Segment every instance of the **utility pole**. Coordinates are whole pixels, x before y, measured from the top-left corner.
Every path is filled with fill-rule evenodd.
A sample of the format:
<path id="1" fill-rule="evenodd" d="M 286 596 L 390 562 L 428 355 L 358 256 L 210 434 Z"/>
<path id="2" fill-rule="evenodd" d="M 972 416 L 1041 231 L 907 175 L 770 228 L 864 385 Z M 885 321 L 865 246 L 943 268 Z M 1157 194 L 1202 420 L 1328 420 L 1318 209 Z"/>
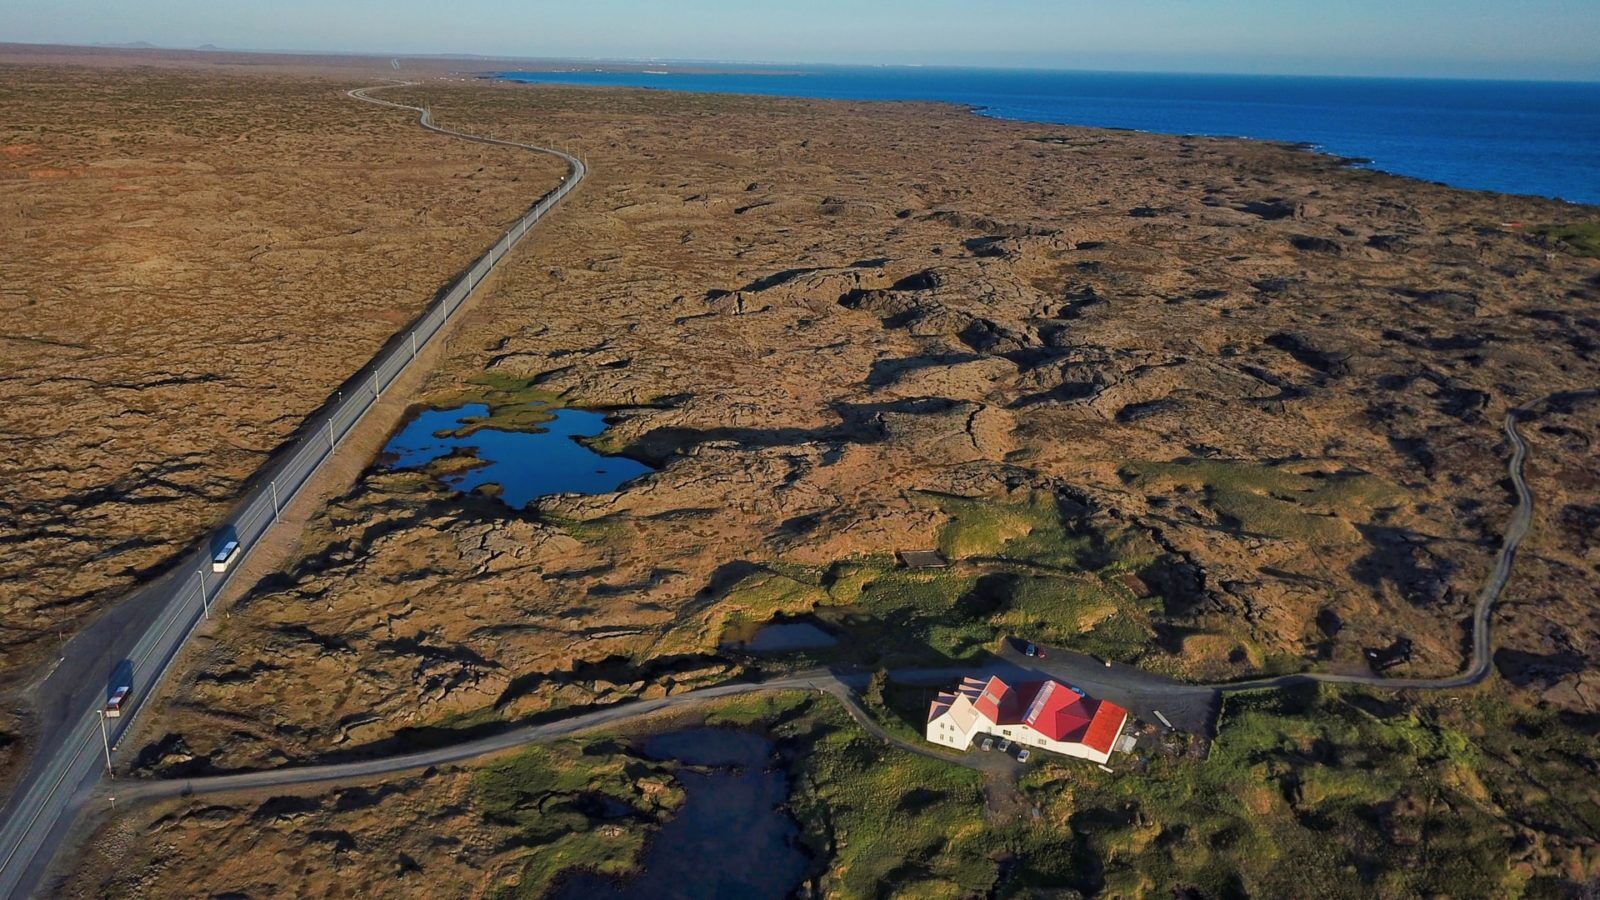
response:
<path id="1" fill-rule="evenodd" d="M 205 618 L 209 619 L 209 607 L 207 587 L 203 573 L 204 569 L 202 567 L 196 571 L 199 582 L 204 614 Z"/>
<path id="2" fill-rule="evenodd" d="M 108 777 L 114 777 L 114 771 L 104 709 L 98 709 L 97 711 L 103 742 L 104 753 Z"/>
<path id="3" fill-rule="evenodd" d="M 269 486 L 274 513 L 273 518 L 275 522 L 278 518 L 279 508 L 279 503 L 275 480 L 269 482 Z"/>

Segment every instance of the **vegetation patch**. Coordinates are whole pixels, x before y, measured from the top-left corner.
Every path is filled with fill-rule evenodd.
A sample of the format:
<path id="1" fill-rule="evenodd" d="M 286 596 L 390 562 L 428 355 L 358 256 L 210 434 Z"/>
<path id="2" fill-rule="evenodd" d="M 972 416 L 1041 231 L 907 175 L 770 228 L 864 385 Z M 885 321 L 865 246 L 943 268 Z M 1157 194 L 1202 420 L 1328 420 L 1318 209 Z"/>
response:
<path id="1" fill-rule="evenodd" d="M 1018 769 L 1021 806 L 995 809 L 984 774 L 889 745 L 863 731 L 836 701 L 806 692 L 755 694 L 722 701 L 703 714 L 706 725 L 755 729 L 771 737 L 791 788 L 788 803 L 814 862 L 812 885 L 817 895 L 846 898 L 1076 895 L 1109 897 L 1300 896 L 1308 883 L 1328 897 L 1570 897 L 1573 884 L 1558 876 L 1531 874 L 1563 867 L 1576 877 L 1600 863 L 1600 792 L 1590 738 L 1556 713 L 1521 709 L 1486 691 L 1414 706 L 1385 695 L 1310 687 L 1292 691 L 1233 696 L 1226 701 L 1221 732 L 1208 754 L 1159 752 L 1146 745 L 1118 762 L 1116 774 L 1042 753 Z M 627 871 L 647 831 L 681 802 L 666 764 L 640 760 L 616 736 L 532 750 L 480 772 L 476 783 L 484 813 L 528 836 L 521 879 L 506 894 L 533 897 L 564 867 Z M 873 712 L 903 737 L 916 738 L 928 690 L 877 680 L 868 692 Z M 570 815 L 574 798 L 601 792 L 629 809 L 617 834 Z"/>
<path id="2" fill-rule="evenodd" d="M 1153 646 L 1152 616 L 1165 602 L 1159 595 L 1137 596 L 1114 579 L 1120 573 L 1148 570 L 1163 558 L 1150 537 L 1119 523 L 1091 523 L 1071 513 L 1046 494 L 1015 503 L 938 495 L 920 495 L 950 515 L 940 534 L 940 548 L 954 564 L 945 569 L 914 569 L 901 566 L 888 554 L 863 555 L 820 567 L 772 563 L 736 583 L 713 613 L 723 635 L 746 636 L 776 616 L 810 613 L 841 637 L 838 646 L 815 656 L 873 666 L 931 663 L 977 658 L 1007 635 L 1071 647 L 1124 661 L 1136 660 Z"/>
<path id="3" fill-rule="evenodd" d="M 538 431 L 553 417 L 555 409 L 561 406 L 561 394 L 534 386 L 534 378 L 511 376 L 500 373 L 487 372 L 469 379 L 471 387 L 438 404 L 442 409 L 480 402 L 488 407 L 488 415 L 463 420 L 463 426 L 452 433 L 456 437 L 465 437 L 481 429 L 493 429 L 505 431 Z"/>
<path id="4" fill-rule="evenodd" d="M 544 896 L 561 872 L 578 868 L 616 876 L 634 871 L 647 835 L 683 803 L 684 794 L 671 775 L 672 766 L 639 756 L 612 740 L 599 738 L 533 747 L 476 772 L 473 785 L 477 805 L 486 822 L 513 830 L 518 851 L 516 875 L 498 892 L 501 897 L 534 898 Z"/>
<path id="5" fill-rule="evenodd" d="M 1531 832 L 1503 827 L 1503 822 L 1563 822 L 1556 832 L 1600 833 L 1600 815 L 1587 764 L 1570 757 L 1547 772 L 1528 773 L 1516 759 L 1563 759 L 1561 753 L 1534 752 L 1523 717 L 1492 697 L 1472 698 L 1458 706 L 1416 710 L 1357 694 L 1314 689 L 1228 698 L 1221 733 L 1207 759 L 1155 756 L 1142 761 L 1138 772 L 1103 778 L 1097 770 L 1049 761 L 1028 771 L 1022 787 L 1048 821 L 1070 828 L 1092 868 L 1083 888 L 1109 896 L 1169 896 L 1183 886 L 1209 897 L 1298 896 L 1309 883 L 1327 897 L 1416 896 L 1489 897 L 1540 895 L 1514 860 L 1527 854 Z M 1586 785 L 1565 801 L 1555 801 L 1539 784 Z"/>
<path id="6" fill-rule="evenodd" d="M 1580 256 L 1600 258 L 1600 220 L 1566 225 L 1540 225 L 1528 229 L 1528 233 L 1550 239 L 1558 246 L 1570 253 Z"/>
<path id="7" fill-rule="evenodd" d="M 1137 462 L 1124 465 L 1120 474 L 1132 486 L 1147 493 L 1197 493 L 1221 521 L 1243 532 L 1319 545 L 1360 542 L 1361 536 L 1355 524 L 1370 521 L 1375 510 L 1394 508 L 1405 501 L 1404 489 L 1366 472 L 1328 471 L 1314 463 L 1265 465 L 1239 461 L 1192 459 L 1172 462 Z"/>

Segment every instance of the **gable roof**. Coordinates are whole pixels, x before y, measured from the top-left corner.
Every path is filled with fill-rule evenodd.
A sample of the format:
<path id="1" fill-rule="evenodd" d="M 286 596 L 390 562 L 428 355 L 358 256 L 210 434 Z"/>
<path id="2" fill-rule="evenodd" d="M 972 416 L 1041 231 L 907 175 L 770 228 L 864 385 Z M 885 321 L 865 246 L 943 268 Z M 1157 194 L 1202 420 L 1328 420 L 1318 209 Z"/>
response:
<path id="1" fill-rule="evenodd" d="M 1088 730 L 1094 713 L 1093 709 L 1083 696 L 1056 681 L 1042 682 L 1022 719 L 1027 725 L 1052 740 L 1059 741 L 1079 740 L 1082 734 Z"/>
<path id="2" fill-rule="evenodd" d="M 996 725 L 1020 724 L 1023 711 L 1023 703 L 1018 691 L 996 676 L 992 676 L 984 686 L 974 704 L 978 711 Z"/>
<path id="3" fill-rule="evenodd" d="M 1127 710 L 1109 701 L 1101 701 L 1081 741 L 1085 745 L 1102 753 L 1109 753 L 1128 716 Z"/>

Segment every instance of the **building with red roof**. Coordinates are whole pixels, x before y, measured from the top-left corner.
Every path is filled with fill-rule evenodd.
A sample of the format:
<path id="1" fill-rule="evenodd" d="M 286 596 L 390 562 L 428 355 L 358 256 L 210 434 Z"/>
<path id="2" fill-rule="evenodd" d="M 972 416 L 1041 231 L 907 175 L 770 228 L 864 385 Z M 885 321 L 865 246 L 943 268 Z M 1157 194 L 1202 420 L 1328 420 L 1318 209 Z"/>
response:
<path id="1" fill-rule="evenodd" d="M 1083 692 L 1053 679 L 1012 685 L 994 675 L 986 681 L 966 677 L 956 691 L 939 694 L 931 704 L 925 736 L 932 742 L 962 750 L 969 749 L 973 741 L 986 734 L 1028 746 L 1103 763 L 1108 760 L 1128 720 L 1128 711 L 1116 704 L 1090 697 Z"/>

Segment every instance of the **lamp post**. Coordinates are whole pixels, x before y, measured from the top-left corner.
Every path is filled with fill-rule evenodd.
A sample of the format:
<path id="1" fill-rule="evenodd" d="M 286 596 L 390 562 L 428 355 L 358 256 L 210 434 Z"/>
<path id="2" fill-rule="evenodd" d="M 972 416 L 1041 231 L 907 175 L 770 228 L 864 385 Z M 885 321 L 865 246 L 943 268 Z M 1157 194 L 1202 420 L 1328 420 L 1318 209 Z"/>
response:
<path id="1" fill-rule="evenodd" d="M 103 743 L 104 753 L 108 777 L 114 777 L 114 773 L 107 726 L 105 719 L 105 709 L 99 709 L 97 711 Z"/>

